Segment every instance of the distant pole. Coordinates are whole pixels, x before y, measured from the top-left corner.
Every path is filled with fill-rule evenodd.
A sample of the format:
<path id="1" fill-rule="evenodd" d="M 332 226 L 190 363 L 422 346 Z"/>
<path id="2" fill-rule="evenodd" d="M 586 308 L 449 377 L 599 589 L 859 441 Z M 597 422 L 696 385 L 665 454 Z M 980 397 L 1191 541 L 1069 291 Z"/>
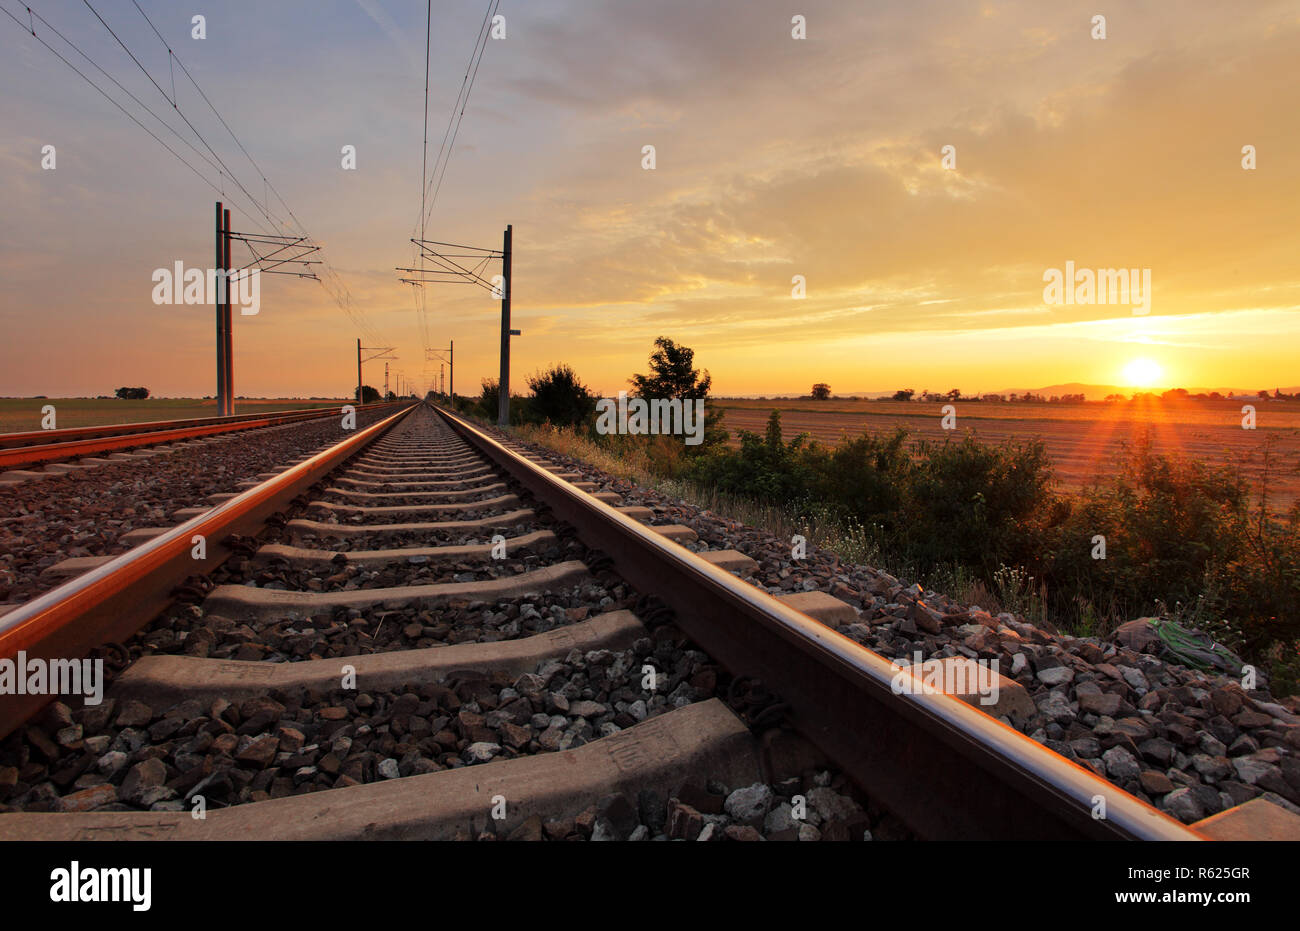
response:
<path id="1" fill-rule="evenodd" d="M 218 292 L 214 297 L 216 328 L 216 384 L 217 416 L 226 416 L 225 403 L 226 367 L 223 299 L 222 294 L 225 289 L 224 280 L 224 262 L 223 207 L 222 202 L 216 202 L 215 217 L 215 252 L 214 267 L 218 284 Z"/>
<path id="2" fill-rule="evenodd" d="M 511 271 L 512 225 L 508 225 L 504 233 L 503 250 L 503 280 L 500 363 L 498 421 L 498 426 L 507 427 L 509 423 L 509 377 L 511 322 L 511 298 L 512 294 Z"/>
<path id="3" fill-rule="evenodd" d="M 225 351 L 225 394 L 227 415 L 234 415 L 233 359 L 232 297 L 229 278 L 227 277 L 223 312 Z M 231 256 L 231 222 L 229 209 L 224 209 L 224 266 L 228 273 L 232 265 Z"/>
<path id="4" fill-rule="evenodd" d="M 385 361 L 385 376 L 383 400 L 387 401 L 387 396 L 389 392 L 389 363 Z"/>
<path id="5" fill-rule="evenodd" d="M 454 407 L 454 339 L 449 344 L 450 370 L 450 399 Z"/>
<path id="6" fill-rule="evenodd" d="M 362 398 L 362 370 L 361 347 L 361 341 L 358 337 L 357 342 L 357 387 L 356 394 L 357 404 L 360 405 Z"/>

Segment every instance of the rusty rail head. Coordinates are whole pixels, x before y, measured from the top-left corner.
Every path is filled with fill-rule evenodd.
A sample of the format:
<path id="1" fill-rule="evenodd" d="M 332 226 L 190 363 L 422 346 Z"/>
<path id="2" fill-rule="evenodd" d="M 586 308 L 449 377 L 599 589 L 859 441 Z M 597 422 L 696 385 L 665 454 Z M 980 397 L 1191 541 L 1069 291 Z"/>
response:
<path id="1" fill-rule="evenodd" d="M 98 646 L 123 640 L 144 627 L 171 602 L 174 589 L 188 577 L 212 571 L 231 555 L 225 542 L 232 534 L 253 535 L 262 529 L 266 519 L 389 430 L 418 405 L 413 404 L 266 481 L 79 576 L 0 617 L 0 658 L 14 659 L 21 650 L 30 659 L 79 659 Z M 9 733 L 55 696 L 0 695 L 0 738 Z M 195 536 L 203 536 L 207 552 L 204 560 L 192 557 Z"/>
<path id="2" fill-rule="evenodd" d="M 185 420 L 106 425 L 58 430 L 0 434 L 0 468 L 11 468 L 181 440 L 336 416 L 336 408 L 318 408 L 307 410 L 292 410 Z M 401 402 L 355 406 L 358 412 L 392 405 Z"/>
<path id="3" fill-rule="evenodd" d="M 641 590 L 659 595 L 677 614 L 676 623 L 704 650 L 732 671 L 758 676 L 790 706 L 789 720 L 875 799 L 926 838 L 1054 840 L 1087 839 L 1198 840 L 1201 836 L 1167 815 L 953 696 L 941 693 L 895 694 L 890 685 L 897 671 L 890 661 L 711 564 L 520 456 L 462 418 L 438 408 L 449 423 L 577 531 L 584 542 L 611 557 L 619 574 Z M 1105 801 L 1105 818 L 1092 816 L 1098 796 Z"/>

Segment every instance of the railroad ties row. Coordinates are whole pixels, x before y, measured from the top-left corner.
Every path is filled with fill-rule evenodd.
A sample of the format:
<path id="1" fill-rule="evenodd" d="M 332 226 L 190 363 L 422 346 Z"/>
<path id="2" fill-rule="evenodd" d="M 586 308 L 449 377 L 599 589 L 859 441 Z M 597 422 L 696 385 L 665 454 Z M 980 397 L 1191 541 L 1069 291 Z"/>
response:
<path id="1" fill-rule="evenodd" d="M 0 838 L 357 839 L 363 838 L 690 839 L 856 839 L 904 834 L 898 824 L 874 811 L 805 743 L 771 730 L 757 741 L 750 729 L 771 698 L 733 678 L 687 640 L 661 608 L 602 567 L 603 560 L 423 405 L 327 482 L 302 507 L 206 580 L 195 580 L 187 598 L 126 645 L 130 661 L 101 704 L 75 710 L 57 702 L 0 747 Z M 552 466 L 549 470 L 616 508 L 622 500 L 579 475 Z M 741 553 L 725 550 L 700 555 L 742 576 L 755 564 Z M 682 525 L 654 527 L 668 538 L 697 548 L 695 533 Z M 648 508 L 620 508 L 635 519 L 650 521 Z M 847 607 L 822 594 L 822 611 Z M 820 609 L 800 595 L 806 613 Z"/>

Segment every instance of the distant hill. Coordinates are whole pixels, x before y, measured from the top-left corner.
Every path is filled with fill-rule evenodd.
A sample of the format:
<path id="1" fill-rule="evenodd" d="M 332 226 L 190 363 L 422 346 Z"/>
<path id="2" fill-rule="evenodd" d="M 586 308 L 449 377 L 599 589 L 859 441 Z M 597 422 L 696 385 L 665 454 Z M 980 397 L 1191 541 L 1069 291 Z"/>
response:
<path id="1" fill-rule="evenodd" d="M 1008 388 L 993 393 L 1004 395 L 1016 394 L 1021 396 L 1027 392 L 1048 397 L 1069 394 L 1083 394 L 1087 400 L 1102 400 L 1107 396 L 1113 394 L 1120 394 L 1127 397 L 1139 389 L 1114 385 L 1103 385 L 1076 383 L 1065 383 L 1036 388 Z"/>
<path id="2" fill-rule="evenodd" d="M 1023 395 L 1027 391 L 1037 395 L 1047 396 L 1083 393 L 1088 400 L 1102 400 L 1110 394 L 1119 394 L 1128 397 L 1139 391 L 1146 390 L 1128 386 L 1082 384 L 1084 383 L 1066 383 L 1037 388 L 1013 388 L 1003 390 L 995 393 L 1006 395 L 1014 393 Z M 1232 395 L 1241 396 L 1254 396 L 1260 389 L 1192 387 L 1186 388 L 1192 394 L 1217 392 L 1224 396 Z M 1286 394 L 1295 394 L 1300 388 L 1279 386 L 1269 386 L 1268 390 L 1272 391 L 1274 387 Z M 1162 388 L 1148 389 L 1158 394 L 1167 389 Z"/>
<path id="3" fill-rule="evenodd" d="M 1047 397 L 1082 393 L 1088 401 L 1100 401 L 1112 394 L 1119 394 L 1127 398 L 1144 389 L 1128 386 L 1075 383 L 1067 383 L 1031 388 L 1020 387 L 1003 389 L 996 392 L 979 392 L 1005 395 L 1030 393 Z M 1193 394 L 1217 392 L 1225 397 L 1230 395 L 1254 397 L 1259 389 L 1251 389 L 1220 387 L 1188 387 L 1188 391 Z M 892 396 L 893 391 L 884 392 L 877 390 L 842 391 L 833 389 L 834 396 L 842 398 L 857 397 L 866 399 L 887 398 Z M 769 399 L 784 398 L 797 399 L 800 394 L 788 392 L 773 392 L 764 394 L 733 395 L 728 397 L 743 399 L 765 398 Z M 1270 392 L 1275 388 L 1286 394 L 1300 393 L 1300 386 L 1268 386 Z M 1157 394 L 1167 389 L 1148 389 Z"/>

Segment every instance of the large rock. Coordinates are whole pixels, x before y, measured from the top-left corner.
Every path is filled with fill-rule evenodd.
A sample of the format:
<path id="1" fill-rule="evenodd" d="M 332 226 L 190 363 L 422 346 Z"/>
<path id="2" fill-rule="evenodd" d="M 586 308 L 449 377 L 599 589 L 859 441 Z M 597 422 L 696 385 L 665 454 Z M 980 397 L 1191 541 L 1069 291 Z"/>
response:
<path id="1" fill-rule="evenodd" d="M 1258 784 L 1260 780 L 1270 776 L 1280 776 L 1281 772 L 1278 766 L 1250 757 L 1237 757 L 1230 762 L 1237 775 L 1242 782 L 1252 785 Z"/>
<path id="2" fill-rule="evenodd" d="M 1080 712 L 1111 716 L 1117 713 L 1122 702 L 1121 696 L 1111 693 L 1103 692 L 1100 687 L 1093 682 L 1081 682 L 1076 687 L 1076 695 L 1079 705 Z"/>
<path id="3" fill-rule="evenodd" d="M 668 837 L 675 839 L 681 839 L 692 841 L 698 837 L 704 826 L 704 819 L 702 814 L 696 809 L 676 799 L 672 799 L 668 802 L 666 832 Z"/>
<path id="4" fill-rule="evenodd" d="M 1162 767 L 1167 767 L 1172 763 L 1176 750 L 1172 743 L 1165 739 L 1156 737 L 1146 740 L 1138 745 L 1138 749 L 1144 759 Z"/>
<path id="5" fill-rule="evenodd" d="M 1073 681 L 1074 677 L 1074 672 L 1072 668 L 1063 665 L 1039 669 L 1036 675 L 1039 681 L 1050 687 L 1059 685 Z"/>
<path id="6" fill-rule="evenodd" d="M 1112 779 L 1120 782 L 1137 777 L 1140 771 L 1140 767 L 1137 761 L 1131 753 L 1122 747 L 1115 746 L 1102 753 L 1102 759 L 1105 765 L 1107 773 Z"/>
<path id="7" fill-rule="evenodd" d="M 1166 795 L 1161 802 L 1161 807 L 1187 825 L 1199 820 L 1206 815 L 1200 802 L 1189 787 L 1181 787 Z"/>
<path id="8" fill-rule="evenodd" d="M 81 790 L 62 797 L 57 801 L 57 810 L 63 812 L 85 812 L 90 811 L 102 805 L 110 804 L 117 801 L 118 797 L 117 790 L 111 783 L 106 783 Z"/>
<path id="9" fill-rule="evenodd" d="M 838 793 L 827 787 L 818 787 L 811 790 L 807 797 L 809 802 L 823 821 L 835 819 L 846 821 L 850 819 L 860 810 L 860 806 L 852 799 Z"/>
<path id="10" fill-rule="evenodd" d="M 501 746 L 497 743 L 481 741 L 470 744 L 462 753 L 462 758 L 468 763 L 484 763 L 489 761 L 501 752 Z"/>
<path id="11" fill-rule="evenodd" d="M 1165 795 L 1175 790 L 1174 783 L 1164 774 L 1155 770 L 1146 770 L 1139 774 L 1139 781 L 1142 788 L 1148 795 L 1156 797 Z"/>
<path id="12" fill-rule="evenodd" d="M 909 616 L 919 629 L 931 634 L 937 634 L 942 630 L 944 616 L 919 600 L 912 605 Z"/>
<path id="13" fill-rule="evenodd" d="M 160 759 L 150 758 L 137 764 L 130 769 L 119 790 L 118 795 L 121 800 L 137 805 L 152 804 L 148 799 L 158 793 L 150 791 L 162 787 L 166 779 L 166 767 Z"/>
<path id="14" fill-rule="evenodd" d="M 1065 726 L 1075 719 L 1075 712 L 1071 709 L 1068 697 L 1061 691 L 1050 691 L 1035 697 L 1035 703 L 1040 713 L 1050 721 Z"/>
<path id="15" fill-rule="evenodd" d="M 148 705 L 135 700 L 126 700 L 119 711 L 115 724 L 118 728 L 139 727 L 146 725 L 152 720 L 153 714 Z"/>
<path id="16" fill-rule="evenodd" d="M 765 816 L 773 801 L 773 793 L 765 783 L 756 783 L 750 786 L 737 789 L 727 796 L 724 806 L 726 813 L 735 821 L 744 823 L 759 820 Z"/>

